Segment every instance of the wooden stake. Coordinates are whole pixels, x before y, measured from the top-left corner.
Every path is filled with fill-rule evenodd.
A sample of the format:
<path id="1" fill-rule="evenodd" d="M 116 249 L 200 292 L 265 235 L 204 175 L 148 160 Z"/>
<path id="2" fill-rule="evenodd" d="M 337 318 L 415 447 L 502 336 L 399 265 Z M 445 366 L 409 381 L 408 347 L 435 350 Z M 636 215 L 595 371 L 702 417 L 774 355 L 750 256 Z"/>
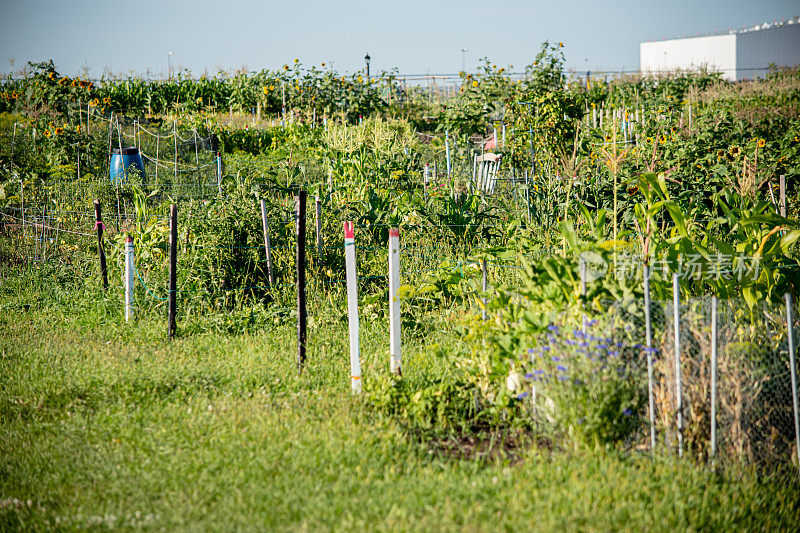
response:
<path id="1" fill-rule="evenodd" d="M 298 343 L 298 372 L 302 371 L 306 360 L 307 322 L 306 297 L 305 288 L 306 281 L 305 262 L 306 201 L 307 192 L 304 190 L 300 190 L 296 198 L 296 219 L 297 241 L 296 257 L 297 281 L 297 321 Z"/>
<path id="2" fill-rule="evenodd" d="M 316 240 L 317 254 L 318 256 L 322 254 L 322 222 L 321 217 L 322 213 L 321 200 L 318 194 L 315 197 L 315 218 Z"/>
<path id="3" fill-rule="evenodd" d="M 104 228 L 101 210 L 101 203 L 97 198 L 94 202 L 95 218 L 96 218 L 95 229 L 97 230 L 98 248 L 102 281 L 104 290 L 108 288 L 107 264 L 104 249 L 103 234 Z"/>
<path id="4" fill-rule="evenodd" d="M 178 238 L 177 215 L 177 208 L 176 204 L 171 204 L 170 209 L 170 228 L 169 251 L 169 283 L 168 306 L 168 338 L 173 339 L 176 332 L 176 308 L 177 276 L 177 246 Z"/>

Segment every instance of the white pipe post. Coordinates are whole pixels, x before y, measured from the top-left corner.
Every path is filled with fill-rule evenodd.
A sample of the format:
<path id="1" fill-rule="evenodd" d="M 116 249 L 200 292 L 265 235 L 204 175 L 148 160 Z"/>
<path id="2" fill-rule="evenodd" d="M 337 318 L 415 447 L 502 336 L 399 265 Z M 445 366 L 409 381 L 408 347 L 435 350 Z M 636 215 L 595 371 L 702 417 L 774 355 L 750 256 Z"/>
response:
<path id="1" fill-rule="evenodd" d="M 485 295 L 482 298 L 482 319 L 485 321 L 487 318 L 487 313 L 486 309 L 487 301 L 485 294 L 488 288 L 488 282 L 487 261 L 485 258 L 481 259 L 482 283 L 482 291 Z"/>
<path id="2" fill-rule="evenodd" d="M 785 218 L 787 210 L 786 195 L 786 182 L 785 175 L 782 174 L 779 179 L 779 189 L 780 199 L 779 197 L 780 205 L 780 216 Z"/>
<path id="3" fill-rule="evenodd" d="M 643 281 L 645 313 L 646 343 L 647 359 L 648 381 L 649 415 L 651 451 L 654 451 L 656 446 L 655 415 L 654 384 L 653 381 L 653 357 L 650 302 L 649 275 L 649 265 L 645 264 L 643 267 Z"/>
<path id="4" fill-rule="evenodd" d="M 133 310 L 132 306 L 133 304 L 134 274 L 134 247 L 133 238 L 129 236 L 125 240 L 125 318 L 126 322 L 131 321 Z"/>
<path id="5" fill-rule="evenodd" d="M 350 351 L 351 385 L 353 394 L 358 394 L 362 391 L 360 360 L 359 323 L 358 304 L 356 259 L 354 233 L 354 226 L 352 221 L 344 222 L 346 281 Z"/>
<path id="6" fill-rule="evenodd" d="M 717 439 L 716 438 L 716 433 L 717 381 L 718 319 L 717 313 L 718 301 L 716 294 L 711 299 L 711 434 L 710 453 L 712 464 L 715 460 Z"/>
<path id="7" fill-rule="evenodd" d="M 427 201 L 428 196 L 427 187 L 429 176 L 429 164 L 426 163 L 424 166 L 423 181 L 423 185 L 424 197 Z"/>
<path id="8" fill-rule="evenodd" d="M 217 167 L 218 189 L 218 193 L 221 197 L 222 193 L 221 185 L 222 177 L 222 161 L 220 153 L 218 151 L 217 156 Z"/>
<path id="9" fill-rule="evenodd" d="M 683 420 L 682 405 L 681 382 L 681 370 L 680 329 L 680 310 L 679 287 L 679 278 L 677 273 L 673 273 L 673 309 L 674 331 L 675 382 L 677 426 L 678 452 L 679 456 L 683 456 Z"/>
<path id="10" fill-rule="evenodd" d="M 392 373 L 399 375 L 401 374 L 401 335 L 400 312 L 400 302 L 397 295 L 400 283 L 399 238 L 399 229 L 395 228 L 390 228 L 389 233 L 388 253 L 389 259 L 389 304 L 390 326 L 390 368 Z"/>
<path id="11" fill-rule="evenodd" d="M 800 409 L 798 405 L 798 392 L 795 350 L 793 327 L 792 298 L 790 293 L 786 293 L 785 296 L 787 315 L 787 335 L 790 360 L 790 368 L 792 391 L 794 420 L 796 441 L 795 449 L 798 457 L 798 470 L 800 473 Z"/>
<path id="12" fill-rule="evenodd" d="M 450 159 L 449 138 L 449 130 L 446 130 L 445 139 L 446 156 L 446 160 L 447 178 L 449 179 L 451 175 L 451 163 Z"/>

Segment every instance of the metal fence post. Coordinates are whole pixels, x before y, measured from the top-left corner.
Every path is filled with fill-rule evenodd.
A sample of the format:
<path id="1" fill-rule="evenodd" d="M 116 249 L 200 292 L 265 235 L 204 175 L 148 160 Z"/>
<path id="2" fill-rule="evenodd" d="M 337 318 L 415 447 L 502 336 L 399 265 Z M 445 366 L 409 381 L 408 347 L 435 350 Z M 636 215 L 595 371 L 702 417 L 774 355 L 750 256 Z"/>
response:
<path id="1" fill-rule="evenodd" d="M 794 420 L 796 443 L 796 451 L 798 458 L 798 470 L 800 474 L 800 410 L 798 406 L 798 391 L 796 371 L 796 364 L 794 340 L 793 329 L 792 298 L 790 293 L 785 294 L 787 321 L 787 334 L 790 362 L 790 368 L 792 391 Z"/>
<path id="2" fill-rule="evenodd" d="M 681 370 L 680 329 L 680 307 L 679 284 L 679 278 L 677 273 L 673 273 L 673 294 L 674 346 L 675 368 L 676 417 L 678 448 L 678 453 L 682 458 L 683 452 L 683 436 L 682 432 L 683 428 L 682 398 L 681 389 Z"/>
<path id="3" fill-rule="evenodd" d="M 649 277 L 649 266 L 645 264 L 643 268 L 644 299 L 645 313 L 646 343 L 647 360 L 648 382 L 649 415 L 651 450 L 655 450 L 656 444 L 655 415 L 655 408 L 653 380 L 653 357 L 650 302 Z"/>

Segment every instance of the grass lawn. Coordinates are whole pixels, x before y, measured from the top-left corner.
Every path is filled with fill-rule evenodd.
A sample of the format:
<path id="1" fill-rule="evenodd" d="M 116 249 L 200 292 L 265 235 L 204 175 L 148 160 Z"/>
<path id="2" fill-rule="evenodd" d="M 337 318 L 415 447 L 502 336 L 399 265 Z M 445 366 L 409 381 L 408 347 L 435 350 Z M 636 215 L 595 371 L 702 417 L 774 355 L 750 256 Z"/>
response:
<path id="1" fill-rule="evenodd" d="M 302 376 L 297 377 L 293 324 L 280 323 L 257 334 L 186 334 L 171 343 L 165 339 L 165 321 L 151 312 L 131 326 L 122 322 L 117 294 L 96 302 L 65 293 L 24 309 L 4 285 L 0 315 L 0 530 L 99 529 L 137 528 L 175 530 L 488 530 L 795 530 L 800 519 L 800 486 L 795 479 L 760 479 L 748 473 L 712 473 L 709 468 L 668 457 L 598 451 L 546 449 L 524 441 L 515 450 L 420 440 L 350 395 L 346 323 L 311 321 L 309 363 Z M 405 379 L 447 372 L 447 363 L 425 352 L 433 342 L 458 343 L 443 319 L 431 317 L 433 326 L 423 335 L 404 338 Z M 388 335 L 385 321 L 362 321 L 364 380 L 388 370 Z M 181 317 L 183 327 L 194 318 Z"/>

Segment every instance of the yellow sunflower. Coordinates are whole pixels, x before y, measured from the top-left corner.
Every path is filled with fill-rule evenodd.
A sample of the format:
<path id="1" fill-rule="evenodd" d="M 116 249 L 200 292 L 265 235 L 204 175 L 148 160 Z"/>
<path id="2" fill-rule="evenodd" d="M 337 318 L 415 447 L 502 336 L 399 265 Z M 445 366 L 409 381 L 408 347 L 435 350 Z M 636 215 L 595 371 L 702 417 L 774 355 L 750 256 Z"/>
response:
<path id="1" fill-rule="evenodd" d="M 761 148 L 763 148 L 765 145 L 765 139 L 759 139 L 758 143 L 758 147 Z"/>
<path id="2" fill-rule="evenodd" d="M 44 135 L 49 138 L 51 135 L 51 134 L 50 130 L 45 130 Z"/>

